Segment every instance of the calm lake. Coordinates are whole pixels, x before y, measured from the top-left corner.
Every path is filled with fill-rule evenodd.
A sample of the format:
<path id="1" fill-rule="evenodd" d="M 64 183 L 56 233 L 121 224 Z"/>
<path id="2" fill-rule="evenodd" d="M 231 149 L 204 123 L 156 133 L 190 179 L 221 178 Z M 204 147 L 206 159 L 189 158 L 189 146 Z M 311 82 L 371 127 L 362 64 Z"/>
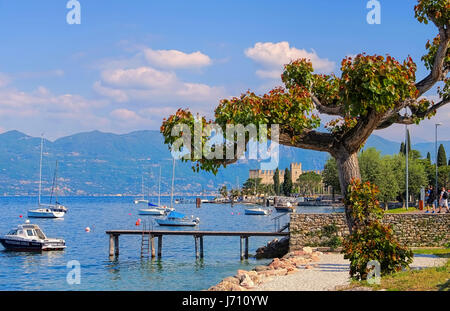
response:
<path id="1" fill-rule="evenodd" d="M 241 262 L 239 255 L 239 237 L 204 237 L 205 259 L 195 260 L 193 237 L 171 236 L 164 236 L 161 260 L 140 258 L 140 236 L 120 236 L 120 257 L 113 261 L 109 260 L 109 239 L 104 231 L 115 229 L 140 229 L 135 224 L 138 218 L 152 220 L 154 229 L 169 230 L 169 227 L 160 227 L 148 216 L 138 216 L 138 209 L 144 205 L 134 205 L 132 197 L 63 197 L 58 200 L 70 210 L 63 219 L 32 219 L 31 222 L 39 225 L 48 237 L 58 237 L 66 240 L 67 250 L 60 252 L 32 253 L 21 253 L 5 251 L 0 244 L 0 290 L 188 290 L 204 290 L 217 283 L 225 277 L 234 275 L 237 269 L 244 269 L 248 270 L 257 265 L 266 264 L 269 260 L 257 260 L 252 258 Z M 175 204 L 176 211 L 201 218 L 197 230 L 234 231 L 274 231 L 274 223 L 272 218 L 279 214 L 275 212 L 267 216 L 252 216 L 244 215 L 245 205 L 213 204 L 202 204 L 202 208 L 196 208 L 194 204 Z M 0 197 L 0 235 L 5 234 L 16 225 L 24 222 L 29 209 L 37 208 L 36 197 Z M 66 264 L 73 260 L 79 261 L 81 268 L 81 284 L 69 285 L 66 279 L 70 270 Z M 330 207 L 297 207 L 297 213 L 342 212 L 342 209 L 334 209 Z M 272 238 L 266 237 L 251 237 L 249 241 L 250 253 L 254 254 L 257 248 L 266 244 Z M 168 205 L 168 198 L 163 198 L 162 203 Z M 193 230 L 193 229 L 174 228 L 170 230 Z M 92 232 L 85 232 L 85 227 L 90 227 Z M 151 202 L 157 202 L 154 197 Z"/>

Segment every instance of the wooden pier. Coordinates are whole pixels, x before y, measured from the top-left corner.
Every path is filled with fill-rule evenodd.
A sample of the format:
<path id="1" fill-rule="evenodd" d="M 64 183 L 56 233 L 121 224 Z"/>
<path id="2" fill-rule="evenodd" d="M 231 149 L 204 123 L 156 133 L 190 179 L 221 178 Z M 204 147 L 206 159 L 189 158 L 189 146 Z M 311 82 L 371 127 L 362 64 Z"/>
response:
<path id="1" fill-rule="evenodd" d="M 289 236 L 289 232 L 240 232 L 230 231 L 232 232 L 224 231 L 173 231 L 151 230 L 111 230 L 106 232 L 109 236 L 109 253 L 110 257 L 119 256 L 119 235 L 139 235 L 144 237 L 146 234 L 149 238 L 149 242 L 152 258 L 156 257 L 154 238 L 158 239 L 158 244 L 157 254 L 159 259 L 162 255 L 162 238 L 169 235 L 176 236 L 193 236 L 194 238 L 195 254 L 196 258 L 204 258 L 204 253 L 203 238 L 206 236 L 240 236 L 240 256 L 241 260 L 248 259 L 249 255 L 248 248 L 249 250 L 249 237 L 265 236 L 269 237 L 276 236 Z M 142 249 L 141 251 L 141 257 L 142 255 Z"/>

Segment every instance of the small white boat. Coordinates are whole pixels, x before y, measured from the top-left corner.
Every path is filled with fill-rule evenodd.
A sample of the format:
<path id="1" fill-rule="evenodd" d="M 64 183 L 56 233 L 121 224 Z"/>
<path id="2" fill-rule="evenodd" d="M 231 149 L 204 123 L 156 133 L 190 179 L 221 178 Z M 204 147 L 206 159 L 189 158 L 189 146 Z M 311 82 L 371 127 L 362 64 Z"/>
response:
<path id="1" fill-rule="evenodd" d="M 156 208 L 149 208 L 147 209 L 140 209 L 139 211 L 139 215 L 160 216 L 162 216 L 166 214 L 167 213 L 164 209 Z"/>
<path id="2" fill-rule="evenodd" d="M 65 214 L 65 212 L 54 210 L 51 208 L 36 208 L 38 209 L 30 210 L 28 212 L 28 217 L 31 218 L 63 218 Z"/>
<path id="3" fill-rule="evenodd" d="M 279 201 L 275 206 L 276 211 L 279 212 L 291 212 L 295 211 L 295 206 L 293 206 L 291 202 L 287 201 Z"/>
<path id="4" fill-rule="evenodd" d="M 163 226 L 197 226 L 200 221 L 199 217 L 195 218 L 192 216 L 190 218 L 185 215 L 184 214 L 172 211 L 168 214 L 166 219 L 155 219 L 158 225 Z"/>
<path id="5" fill-rule="evenodd" d="M 266 209 L 258 207 L 259 208 L 251 208 L 245 209 L 245 214 L 248 215 L 269 215 L 271 212 L 271 210 Z"/>
<path id="6" fill-rule="evenodd" d="M 36 225 L 30 224 L 28 219 L 24 225 L 18 225 L 16 229 L 11 230 L 8 234 L 0 236 L 0 242 L 6 250 L 19 251 L 49 251 L 64 250 L 66 247 L 64 239 L 47 238 L 40 228 Z"/>

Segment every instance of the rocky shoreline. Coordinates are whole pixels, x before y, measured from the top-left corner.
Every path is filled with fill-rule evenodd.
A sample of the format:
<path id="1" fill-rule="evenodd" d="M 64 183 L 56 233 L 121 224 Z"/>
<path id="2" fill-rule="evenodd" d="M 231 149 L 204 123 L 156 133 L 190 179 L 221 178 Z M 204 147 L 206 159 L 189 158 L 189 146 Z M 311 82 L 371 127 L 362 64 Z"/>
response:
<path id="1" fill-rule="evenodd" d="M 240 291 L 251 290 L 264 283 L 278 276 L 283 276 L 293 274 L 297 272 L 301 269 L 312 269 L 317 266 L 317 263 L 323 253 L 318 251 L 314 251 L 311 247 L 304 247 L 302 250 L 290 252 L 279 258 L 274 258 L 271 263 L 265 266 L 256 266 L 252 271 L 242 270 L 238 270 L 236 275 L 224 279 L 217 284 L 209 288 L 208 291 Z"/>

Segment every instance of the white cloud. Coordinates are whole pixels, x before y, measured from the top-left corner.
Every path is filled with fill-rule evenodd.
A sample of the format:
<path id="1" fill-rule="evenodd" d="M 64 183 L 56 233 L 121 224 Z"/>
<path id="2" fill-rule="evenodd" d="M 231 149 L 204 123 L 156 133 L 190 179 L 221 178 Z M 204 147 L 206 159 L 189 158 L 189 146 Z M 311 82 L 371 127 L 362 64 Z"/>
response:
<path id="1" fill-rule="evenodd" d="M 294 47 L 290 47 L 289 43 L 285 41 L 276 43 L 268 42 L 258 42 L 252 47 L 245 50 L 245 55 L 263 66 L 264 70 L 259 70 L 255 73 L 262 78 L 270 78 L 272 79 L 279 78 L 283 69 L 283 65 L 288 63 L 293 60 L 300 58 L 305 58 L 311 60 L 315 71 L 322 73 L 329 73 L 334 69 L 335 63 L 325 58 L 320 58 L 314 50 L 310 52 L 303 49 L 298 49 Z"/>
<path id="2" fill-rule="evenodd" d="M 175 50 L 155 50 L 148 48 L 143 50 L 143 52 L 146 59 L 150 64 L 161 68 L 177 69 L 182 68 L 195 68 L 204 67 L 210 65 L 212 62 L 209 56 L 204 54 L 199 51 L 194 52 L 189 54 L 181 51 Z"/>
<path id="3" fill-rule="evenodd" d="M 94 83 L 94 90 L 101 95 L 106 96 L 118 102 L 140 101 L 151 102 L 169 102 L 175 100 L 186 102 L 207 102 L 212 101 L 217 102 L 220 97 L 224 94 L 223 88 L 211 86 L 205 84 L 188 82 L 181 81 L 173 72 L 162 71 L 149 67 L 141 67 L 132 69 L 122 69 L 106 70 L 101 73 L 102 80 Z"/>

